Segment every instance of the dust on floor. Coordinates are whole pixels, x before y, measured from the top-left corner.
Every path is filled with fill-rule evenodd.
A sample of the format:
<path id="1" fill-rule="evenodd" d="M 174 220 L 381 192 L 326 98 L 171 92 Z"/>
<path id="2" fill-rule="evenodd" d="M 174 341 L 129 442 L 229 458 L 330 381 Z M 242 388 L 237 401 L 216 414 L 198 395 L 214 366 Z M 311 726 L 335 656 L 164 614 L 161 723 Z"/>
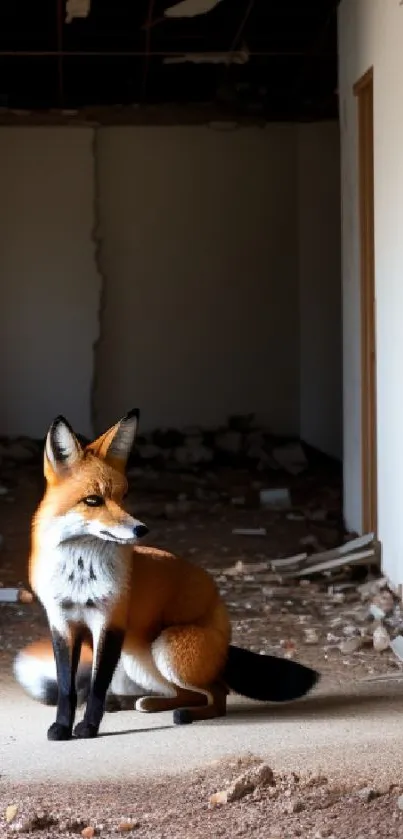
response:
<path id="1" fill-rule="evenodd" d="M 4 783 L 0 787 L 0 822 L 3 836 L 37 837 L 43 839 L 80 836 L 87 839 L 97 836 L 107 839 L 124 835 L 144 839 L 202 839 L 208 836 L 229 839 L 236 837 L 254 837 L 260 839 L 364 839 L 371 837 L 399 837 L 403 835 L 402 784 L 385 788 L 355 786 L 318 775 L 275 774 L 269 766 L 252 757 L 218 761 L 183 778 L 174 776 L 131 783 L 112 784 L 100 783 L 95 786 L 12 786 Z"/>

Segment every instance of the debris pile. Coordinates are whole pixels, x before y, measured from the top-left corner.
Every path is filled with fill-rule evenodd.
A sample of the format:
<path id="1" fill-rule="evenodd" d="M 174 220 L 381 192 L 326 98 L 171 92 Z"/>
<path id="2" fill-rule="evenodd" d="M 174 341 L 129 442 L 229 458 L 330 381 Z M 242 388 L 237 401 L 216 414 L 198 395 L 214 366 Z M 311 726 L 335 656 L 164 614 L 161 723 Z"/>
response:
<path id="1" fill-rule="evenodd" d="M 132 466 L 149 464 L 158 469 L 174 470 L 207 466 L 231 466 L 237 468 L 251 468 L 260 471 L 271 470 L 297 476 L 308 469 L 308 460 L 303 447 L 298 440 L 282 439 L 272 434 L 269 430 L 256 426 L 254 415 L 229 417 L 226 426 L 206 430 L 198 427 L 189 427 L 180 431 L 176 429 L 159 429 L 149 434 L 139 435 L 130 463 Z"/>

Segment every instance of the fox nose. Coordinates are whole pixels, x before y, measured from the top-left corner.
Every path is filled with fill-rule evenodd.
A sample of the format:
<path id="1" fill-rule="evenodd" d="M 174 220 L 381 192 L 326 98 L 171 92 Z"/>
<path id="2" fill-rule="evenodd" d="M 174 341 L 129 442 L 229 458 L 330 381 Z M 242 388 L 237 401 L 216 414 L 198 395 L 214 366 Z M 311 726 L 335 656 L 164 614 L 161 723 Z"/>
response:
<path id="1" fill-rule="evenodd" d="M 137 523 L 133 528 L 135 537 L 139 539 L 140 539 L 144 537 L 148 534 L 149 530 L 147 526 L 145 524 L 141 523 Z"/>

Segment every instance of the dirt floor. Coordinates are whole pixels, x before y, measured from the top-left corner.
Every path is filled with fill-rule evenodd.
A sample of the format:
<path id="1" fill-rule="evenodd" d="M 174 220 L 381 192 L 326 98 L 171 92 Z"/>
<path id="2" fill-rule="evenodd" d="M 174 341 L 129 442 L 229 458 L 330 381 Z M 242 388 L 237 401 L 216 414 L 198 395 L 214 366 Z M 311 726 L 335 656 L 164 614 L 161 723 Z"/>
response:
<path id="1" fill-rule="evenodd" d="M 324 674 L 330 687 L 340 691 L 376 675 L 400 673 L 402 667 L 390 649 L 374 650 L 374 638 L 381 627 L 392 636 L 403 628 L 403 616 L 399 605 L 366 566 L 299 581 L 272 572 L 269 560 L 340 545 L 346 538 L 341 525 L 340 473 L 336 467 L 319 462 L 303 476 L 265 475 L 225 469 L 209 472 L 156 472 L 151 469 L 133 469 L 128 507 L 151 528 L 147 542 L 178 552 L 212 571 L 233 617 L 234 641 L 255 651 L 279 653 L 311 665 Z M 16 785 L 0 775 L 0 836 L 34 834 L 40 839 L 56 836 L 109 836 L 125 833 L 156 839 L 187 839 L 208 836 L 254 836 L 269 839 L 295 837 L 403 837 L 402 779 L 365 788 L 354 777 L 332 778 L 330 770 L 324 777 L 276 773 L 269 783 L 255 782 L 251 766 L 236 757 L 175 777 L 169 774 L 128 783 L 101 783 L 88 787 Z M 30 463 L 3 463 L 0 483 L 7 489 L 0 497 L 0 583 L 4 586 L 26 585 L 30 519 L 43 488 L 40 466 L 36 458 Z M 38 603 L 0 605 L 0 688 L 10 684 L 12 655 L 24 644 L 46 632 L 46 622 Z M 279 513 L 259 507 L 259 488 L 278 485 L 290 488 L 293 508 Z M 229 789 L 232 778 L 252 771 L 252 779 L 241 781 L 242 795 L 232 801 Z M 266 536 L 235 536 L 232 529 L 265 527 Z M 387 614 L 381 624 L 369 614 L 370 603 L 378 604 Z M 229 800 L 219 804 L 210 796 L 222 790 Z"/>

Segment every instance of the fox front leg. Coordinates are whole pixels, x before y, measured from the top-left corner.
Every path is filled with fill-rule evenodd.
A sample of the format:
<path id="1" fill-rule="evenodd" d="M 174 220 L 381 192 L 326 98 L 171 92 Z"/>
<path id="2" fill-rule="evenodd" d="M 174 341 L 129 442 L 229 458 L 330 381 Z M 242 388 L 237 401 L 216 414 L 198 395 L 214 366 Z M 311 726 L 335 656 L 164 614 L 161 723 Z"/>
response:
<path id="1" fill-rule="evenodd" d="M 57 741 L 69 740 L 71 737 L 77 703 L 77 696 L 75 679 L 79 661 L 82 642 L 82 637 L 78 633 L 72 637 L 52 627 L 51 632 L 57 674 L 58 696 L 56 720 L 49 728 L 47 734 L 48 740 Z"/>
<path id="2" fill-rule="evenodd" d="M 94 664 L 90 691 L 83 720 L 77 724 L 74 730 L 75 737 L 83 739 L 96 737 L 104 714 L 106 695 L 112 680 L 113 675 L 120 658 L 124 637 L 124 631 L 116 628 L 101 629 L 99 637 L 94 645 Z"/>

